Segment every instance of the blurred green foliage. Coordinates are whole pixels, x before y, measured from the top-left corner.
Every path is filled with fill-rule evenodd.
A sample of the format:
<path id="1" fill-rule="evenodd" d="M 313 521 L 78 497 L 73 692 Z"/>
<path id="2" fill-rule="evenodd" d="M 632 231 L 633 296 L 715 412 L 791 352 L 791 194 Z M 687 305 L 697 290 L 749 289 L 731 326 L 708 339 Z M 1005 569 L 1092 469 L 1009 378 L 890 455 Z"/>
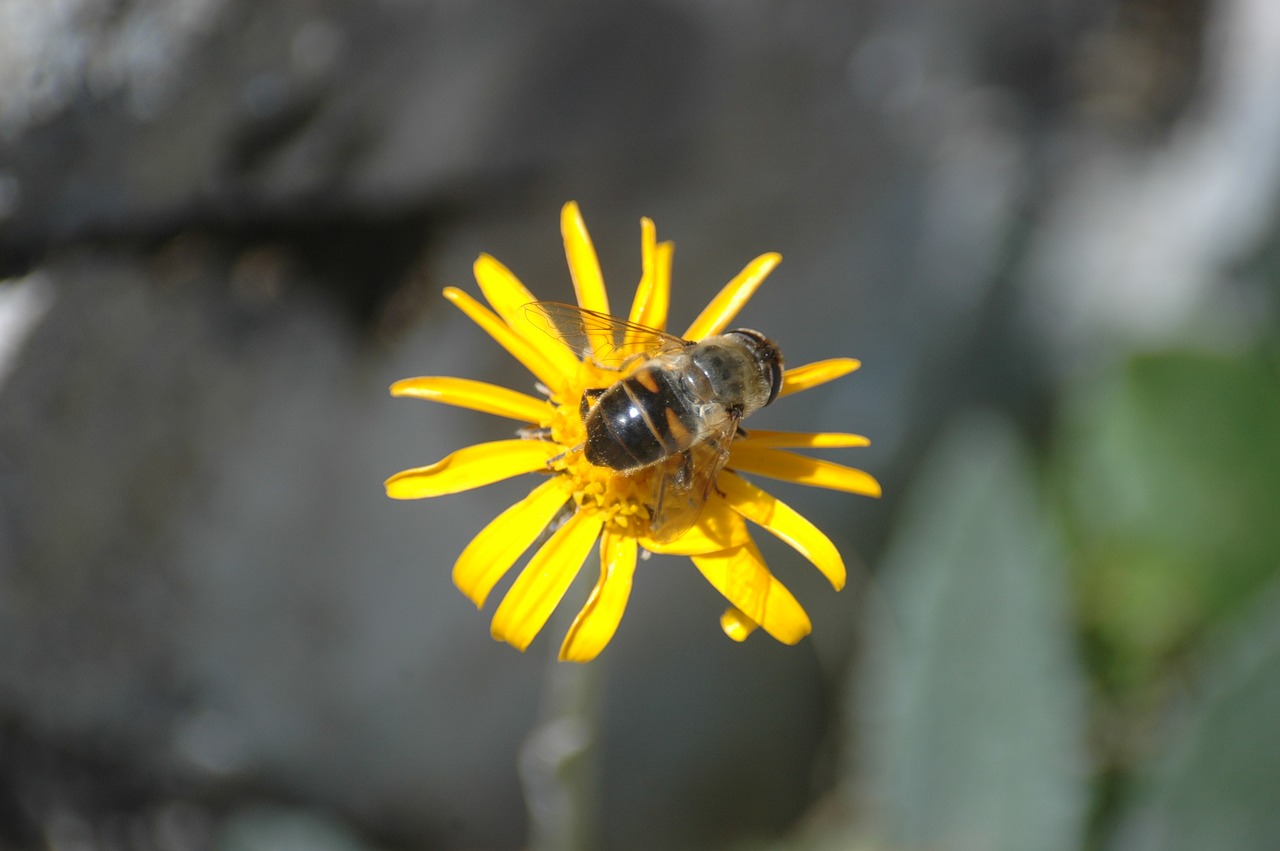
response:
<path id="1" fill-rule="evenodd" d="M 975 415 L 954 423 L 928 456 L 904 506 L 899 528 L 880 567 L 885 612 L 868 620 L 868 669 L 858 685 L 863 694 L 861 749 L 883 835 L 894 848 L 978 848 L 1013 851 L 1072 851 L 1080 846 L 1088 799 L 1084 680 L 1076 659 L 1062 542 L 1040 494 L 1037 469 L 1015 428 L 996 415 Z"/>
<path id="2" fill-rule="evenodd" d="M 1126 851 L 1272 848 L 1280 831 L 1280 602 L 1280 366 L 1274 350 L 1257 346 L 1234 354 L 1181 350 L 1135 355 L 1108 364 L 1065 389 L 1041 464 L 1008 421 L 993 416 L 963 417 L 949 426 L 921 466 L 878 572 L 881 599 L 869 601 L 865 666 L 857 679 L 856 762 L 849 786 L 857 815 L 815 848 L 1090 848 Z"/>
<path id="3" fill-rule="evenodd" d="M 1120 700 L 1157 703 L 1162 685 L 1207 627 L 1232 619 L 1280 567 L 1280 382 L 1280 370 L 1273 352 L 1258 349 L 1236 356 L 1180 351 L 1135 356 L 1067 394 L 1050 476 L 1055 490 L 1062 495 L 1078 595 L 1078 611 L 1093 673 L 1102 686 Z"/>

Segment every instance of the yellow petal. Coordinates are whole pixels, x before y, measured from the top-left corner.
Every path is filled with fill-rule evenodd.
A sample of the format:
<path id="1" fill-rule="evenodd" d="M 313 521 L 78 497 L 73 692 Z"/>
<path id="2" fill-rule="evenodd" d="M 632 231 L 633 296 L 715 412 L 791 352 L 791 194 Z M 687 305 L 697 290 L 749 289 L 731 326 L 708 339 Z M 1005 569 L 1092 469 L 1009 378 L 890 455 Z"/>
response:
<path id="1" fill-rule="evenodd" d="M 525 650 L 544 625 L 581 568 L 602 528 L 604 518 L 601 513 L 576 513 L 538 550 L 512 586 L 495 613 L 491 626 L 491 633 L 495 639 L 506 641 L 521 651 Z"/>
<path id="2" fill-rule="evenodd" d="M 728 637 L 737 642 L 742 642 L 760 626 L 754 622 L 738 609 L 731 606 L 721 615 L 720 624 L 722 629 Z"/>
<path id="3" fill-rule="evenodd" d="M 540 485 L 524 498 L 496 517 L 466 546 L 456 562 L 453 571 L 453 582 L 478 608 L 482 606 L 493 587 L 547 527 L 569 499 L 572 485 L 569 477 L 557 476 Z"/>
<path id="4" fill-rule="evenodd" d="M 748 619 L 758 624 L 776 639 L 786 644 L 794 644 L 810 633 L 812 627 L 808 616 L 793 595 L 770 573 L 754 543 L 750 543 L 719 553 L 691 557 L 694 563 L 712 585 L 719 591 Z"/>
<path id="5" fill-rule="evenodd" d="M 683 335 L 684 339 L 697 340 L 720 333 L 725 330 L 764 279 L 781 260 L 781 255 L 774 253 L 768 253 L 754 259 L 716 295 Z"/>
<path id="6" fill-rule="evenodd" d="M 601 576 L 568 632 L 560 650 L 559 658 L 563 661 L 586 662 L 595 658 L 611 640 L 620 622 L 630 593 L 637 560 L 637 545 L 635 537 L 614 535 L 606 531 L 601 538 Z"/>
<path id="7" fill-rule="evenodd" d="M 652 299 L 652 306 L 646 317 L 646 324 L 664 332 L 667 326 L 673 257 L 675 247 L 673 242 L 668 241 L 657 244 L 655 258 L 654 295 Z"/>
<path id="8" fill-rule="evenodd" d="M 561 228 L 567 259 L 579 305 L 584 308 L 606 314 L 610 313 L 607 295 L 597 255 L 576 202 L 569 202 L 562 207 Z"/>
<path id="9" fill-rule="evenodd" d="M 486 299 L 497 314 L 510 325 L 514 316 L 521 312 L 523 306 L 537 300 L 516 276 L 502 263 L 490 255 L 482 252 L 473 264 L 474 276 Z"/>
<path id="10" fill-rule="evenodd" d="M 880 485 L 871 475 L 863 471 L 826 461 L 768 448 L 754 448 L 744 441 L 733 445 L 728 466 L 735 471 L 753 473 L 805 485 L 876 497 L 881 495 Z"/>
<path id="11" fill-rule="evenodd" d="M 465 292 L 453 287 L 446 287 L 443 294 L 504 348 L 518 360 L 546 386 L 559 394 L 564 390 L 567 375 L 548 353 L 557 343 L 548 336 L 546 346 L 536 346 L 528 339 L 515 331 L 491 311 Z"/>
<path id="12" fill-rule="evenodd" d="M 741 516 L 736 512 L 717 494 L 713 494 L 708 500 L 696 524 L 679 537 L 663 543 L 643 536 L 639 542 L 645 549 L 657 554 L 680 555 L 697 555 L 721 551 L 748 543 L 750 539 L 749 531 Z"/>
<path id="13" fill-rule="evenodd" d="M 555 409 L 546 401 L 503 387 L 473 380 L 451 377 L 416 377 L 397 381 L 391 386 L 390 391 L 393 396 L 418 398 L 458 406 L 534 424 L 547 425 Z"/>
<path id="14" fill-rule="evenodd" d="M 397 499 L 413 499 L 445 495 L 476 488 L 525 473 L 546 469 L 546 463 L 563 449 L 559 445 L 551 442 L 534 440 L 504 440 L 473 445 L 456 451 L 433 465 L 403 471 L 394 475 L 385 482 L 387 496 Z"/>
<path id="15" fill-rule="evenodd" d="M 539 328 L 530 321 L 523 307 L 537 300 L 510 270 L 490 255 L 481 254 L 474 264 L 473 271 L 483 294 L 496 313 L 510 328 L 527 341 L 545 357 L 559 373 L 572 376 L 577 370 L 579 361 L 571 350 Z"/>
<path id="16" fill-rule="evenodd" d="M 870 440 L 864 436 L 846 433 L 814 433 L 775 431 L 759 429 L 752 429 L 734 445 L 777 448 L 837 448 L 862 447 L 870 445 Z"/>
<path id="17" fill-rule="evenodd" d="M 761 526 L 788 544 L 814 564 L 831 583 L 837 591 L 843 588 L 846 581 L 846 567 L 839 552 L 830 539 L 807 519 L 777 498 L 738 476 L 731 473 L 724 473 L 717 479 L 717 485 L 730 506 L 749 520 Z"/>
<path id="18" fill-rule="evenodd" d="M 808 364 L 784 371 L 784 382 L 779 394 L 780 397 L 812 388 L 836 379 L 857 370 L 861 365 L 860 361 L 850 358 L 835 358 Z"/>
<path id="19" fill-rule="evenodd" d="M 651 328 L 664 329 L 669 301 L 671 243 L 656 244 L 656 232 L 653 222 L 646 217 L 642 221 L 642 276 L 638 286 L 629 316 L 631 322 Z M 665 260 L 665 273 L 662 267 Z"/>

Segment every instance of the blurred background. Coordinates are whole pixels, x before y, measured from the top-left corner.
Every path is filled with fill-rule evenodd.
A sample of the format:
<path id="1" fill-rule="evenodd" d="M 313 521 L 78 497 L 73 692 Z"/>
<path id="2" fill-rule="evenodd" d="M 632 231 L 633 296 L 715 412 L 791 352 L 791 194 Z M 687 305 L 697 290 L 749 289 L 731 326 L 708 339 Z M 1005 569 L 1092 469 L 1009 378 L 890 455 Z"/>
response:
<path id="1" fill-rule="evenodd" d="M 1280 5 L 1270 0 L 862 0 L 858 2 L 310 0 L 0 0 L 0 848 L 9 849 L 683 849 L 1274 849 L 1280 839 L 1280 205 Z M 840 595 L 787 547 L 762 541 L 770 565 L 813 615 L 814 635 L 790 649 L 759 633 L 740 646 L 719 632 L 720 598 L 684 559 L 655 557 L 641 566 L 627 616 L 609 649 L 588 668 L 553 663 L 566 620 L 521 654 L 489 639 L 487 620 L 451 586 L 450 567 L 467 540 L 529 485 L 523 479 L 427 503 L 386 500 L 382 479 L 476 441 L 509 436 L 510 422 L 386 395 L 393 379 L 456 374 L 529 390 L 529 376 L 438 295 L 446 284 L 476 292 L 470 263 L 488 250 L 547 300 L 572 297 L 557 227 L 561 204 L 579 201 L 613 292 L 626 294 L 639 278 L 639 217 L 676 242 L 672 328 L 681 328 L 752 256 L 776 249 L 785 259 L 740 318 L 776 339 L 793 365 L 837 355 L 863 359 L 861 372 L 757 414 L 757 426 L 866 433 L 873 446 L 830 454 L 881 478 L 882 501 L 777 484 L 770 488 L 832 535 L 852 569 Z"/>

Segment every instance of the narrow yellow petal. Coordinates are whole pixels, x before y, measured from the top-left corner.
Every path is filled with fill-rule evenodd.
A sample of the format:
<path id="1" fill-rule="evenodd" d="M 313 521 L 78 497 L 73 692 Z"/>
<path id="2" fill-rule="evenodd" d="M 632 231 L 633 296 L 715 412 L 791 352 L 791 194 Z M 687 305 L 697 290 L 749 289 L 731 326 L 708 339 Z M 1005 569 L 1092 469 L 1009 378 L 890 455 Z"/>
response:
<path id="1" fill-rule="evenodd" d="M 524 498 L 499 515 L 477 534 L 461 553 L 453 569 L 453 582 L 478 608 L 482 606 L 494 586 L 545 529 L 571 497 L 571 479 L 558 475 L 540 485 Z"/>
<path id="2" fill-rule="evenodd" d="M 537 300 L 518 278 L 502 263 L 490 255 L 482 252 L 473 264 L 474 276 L 486 299 L 497 314 L 509 324 L 523 306 Z"/>
<path id="3" fill-rule="evenodd" d="M 839 552 L 830 539 L 807 519 L 777 498 L 738 476 L 731 473 L 724 473 L 717 479 L 717 485 L 730 506 L 749 520 L 761 526 L 788 544 L 815 565 L 838 591 L 844 587 L 846 580 L 846 567 Z"/>
<path id="4" fill-rule="evenodd" d="M 630 321 L 643 324 L 642 319 L 652 292 L 656 249 L 656 227 L 651 219 L 644 216 L 641 220 L 641 234 L 642 274 L 633 299 L 631 310 L 628 317 Z"/>
<path id="5" fill-rule="evenodd" d="M 746 616 L 741 610 L 731 606 L 721 615 L 720 624 L 722 629 L 728 637 L 737 642 L 742 642 L 753 632 L 757 629 L 759 625 Z"/>
<path id="6" fill-rule="evenodd" d="M 870 445 L 870 440 L 864 436 L 846 433 L 817 433 L 774 431 L 759 429 L 750 429 L 745 438 L 740 438 L 736 445 L 745 446 L 780 448 L 838 448 L 861 447 Z"/>
<path id="7" fill-rule="evenodd" d="M 434 464 L 397 473 L 385 482 L 387 496 L 397 499 L 413 499 L 439 496 L 473 489 L 522 474 L 546 469 L 547 462 L 563 449 L 558 444 L 545 441 L 517 439 L 482 443 L 460 449 Z"/>
<path id="8" fill-rule="evenodd" d="M 653 293 L 644 323 L 650 327 L 665 331 L 667 326 L 671 284 L 673 256 L 675 247 L 673 242 L 668 241 L 657 244 L 655 259 L 655 271 Z"/>
<path id="9" fill-rule="evenodd" d="M 776 639 L 786 644 L 794 644 L 810 633 L 812 627 L 808 616 L 793 595 L 770 573 L 754 543 L 750 543 L 719 553 L 690 557 L 706 579 L 719 591 L 748 619 L 758 624 Z"/>
<path id="10" fill-rule="evenodd" d="M 642 230 L 642 276 L 637 288 L 629 316 L 631 322 L 651 328 L 664 329 L 669 299 L 670 243 L 656 244 L 656 229 L 651 219 L 645 218 L 641 220 Z M 661 267 L 665 258 L 665 272 Z"/>
<path id="11" fill-rule="evenodd" d="M 836 379 L 857 370 L 861 365 L 860 361 L 850 358 L 835 358 L 812 363 L 786 370 L 784 374 L 784 382 L 779 394 L 780 397 L 812 388 Z"/>
<path id="12" fill-rule="evenodd" d="M 442 294 L 454 304 L 519 361 L 547 387 L 558 393 L 564 390 L 567 376 L 574 373 L 565 373 L 556 361 L 547 356 L 548 347 L 536 346 L 505 323 L 499 317 L 468 294 L 454 287 L 447 287 Z"/>
<path id="13" fill-rule="evenodd" d="M 569 202 L 562 207 L 561 228 L 567 259 L 579 305 L 584 308 L 606 314 L 610 313 L 607 295 L 597 255 L 576 202 Z"/>
<path id="14" fill-rule="evenodd" d="M 546 401 L 503 387 L 479 381 L 452 377 L 414 377 L 395 382 L 389 390 L 393 396 L 418 398 L 466 408 L 534 424 L 547 425 L 555 409 Z"/>
<path id="15" fill-rule="evenodd" d="M 563 661 L 586 662 L 595 658 L 612 639 L 620 622 L 631 590 L 638 550 L 635 537 L 617 536 L 606 531 L 601 538 L 601 576 L 568 632 L 560 650 L 559 658 Z"/>
<path id="16" fill-rule="evenodd" d="M 781 254 L 768 253 L 754 259 L 716 295 L 683 335 L 684 339 L 697 340 L 720 333 L 726 329 L 766 277 L 781 260 Z"/>
<path id="17" fill-rule="evenodd" d="M 534 347 L 560 374 L 574 375 L 579 365 L 578 359 L 569 348 L 533 324 L 523 308 L 537 299 L 507 267 L 490 255 L 482 254 L 475 262 L 473 269 L 477 281 L 486 299 L 500 318 L 514 331 Z"/>
<path id="18" fill-rule="evenodd" d="M 491 626 L 491 633 L 496 640 L 504 640 L 523 652 L 542 628 L 576 576 L 600 533 L 604 519 L 600 513 L 577 513 L 572 516 L 536 553 L 513 584 L 495 613 Z"/>
<path id="19" fill-rule="evenodd" d="M 713 493 L 694 526 L 673 541 L 661 542 L 643 536 L 639 542 L 646 550 L 659 554 L 691 556 L 721 551 L 747 543 L 751 540 L 748 528 L 740 515 L 731 509 L 724 499 Z"/>
<path id="20" fill-rule="evenodd" d="M 826 461 L 772 449 L 752 447 L 744 441 L 733 445 L 728 466 L 735 471 L 753 473 L 805 485 L 876 497 L 881 495 L 880 485 L 872 476 L 864 471 Z"/>

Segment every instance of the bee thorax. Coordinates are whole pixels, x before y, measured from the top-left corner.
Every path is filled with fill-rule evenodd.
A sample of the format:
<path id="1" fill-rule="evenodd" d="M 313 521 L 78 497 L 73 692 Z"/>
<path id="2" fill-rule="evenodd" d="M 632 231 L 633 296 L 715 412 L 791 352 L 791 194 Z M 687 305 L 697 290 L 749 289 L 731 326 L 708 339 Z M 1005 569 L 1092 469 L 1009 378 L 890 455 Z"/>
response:
<path id="1" fill-rule="evenodd" d="M 710 383 L 712 395 L 726 407 L 744 416 L 770 403 L 776 394 L 775 381 L 780 382 L 780 358 L 774 345 L 757 332 L 740 329 L 702 341 L 690 352 L 694 362 Z M 774 363 L 779 371 L 778 379 L 774 377 Z"/>

